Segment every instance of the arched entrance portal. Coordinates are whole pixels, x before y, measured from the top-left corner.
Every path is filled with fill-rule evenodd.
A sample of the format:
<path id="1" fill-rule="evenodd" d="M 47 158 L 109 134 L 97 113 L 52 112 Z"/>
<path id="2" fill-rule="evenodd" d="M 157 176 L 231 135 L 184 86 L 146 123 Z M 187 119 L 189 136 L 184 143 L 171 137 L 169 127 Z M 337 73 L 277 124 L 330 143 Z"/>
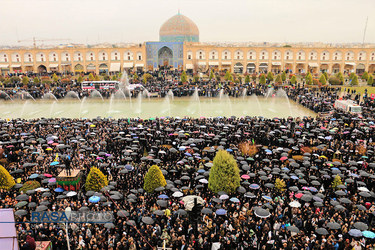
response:
<path id="1" fill-rule="evenodd" d="M 173 53 L 171 49 L 165 46 L 158 51 L 158 62 L 159 68 L 167 68 L 171 66 L 172 66 L 173 62 Z"/>
<path id="2" fill-rule="evenodd" d="M 42 74 L 47 73 L 47 69 L 46 66 L 42 65 L 39 65 L 37 69 L 39 74 Z"/>

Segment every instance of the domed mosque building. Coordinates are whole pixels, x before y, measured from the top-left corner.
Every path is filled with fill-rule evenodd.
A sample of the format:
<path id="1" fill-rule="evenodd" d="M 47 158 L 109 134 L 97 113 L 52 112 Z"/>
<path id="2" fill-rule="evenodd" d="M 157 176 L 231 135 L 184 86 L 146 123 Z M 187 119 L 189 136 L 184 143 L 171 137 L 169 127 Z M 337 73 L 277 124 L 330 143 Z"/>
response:
<path id="1" fill-rule="evenodd" d="M 182 14 L 178 13 L 178 14 L 172 17 L 165 22 L 161 27 L 159 33 L 160 38 L 160 42 L 199 42 L 199 30 L 196 24 L 190 19 Z"/>
<path id="2" fill-rule="evenodd" d="M 0 47 L 0 75 L 8 75 L 12 73 L 52 73 L 56 72 L 78 74 L 83 72 L 101 74 L 101 73 L 116 74 L 125 70 L 129 72 L 136 71 L 151 71 L 159 69 L 184 70 L 189 74 L 206 73 L 213 71 L 223 73 L 227 71 L 239 74 L 254 74 L 272 72 L 277 75 L 283 71 L 291 73 L 302 74 L 310 72 L 316 76 L 322 72 L 334 73 L 341 72 L 347 74 L 354 72 L 360 75 L 364 72 L 375 73 L 375 44 L 352 44 L 298 43 L 270 43 L 266 42 L 260 43 L 251 42 L 235 43 L 208 43 L 200 42 L 198 26 L 189 18 L 179 13 L 162 23 L 159 33 L 159 41 L 143 42 L 135 44 L 120 44 L 115 46 L 110 44 L 84 45 L 39 46 L 29 47 Z"/>
<path id="3" fill-rule="evenodd" d="M 149 70 L 154 69 L 172 68 L 179 69 L 183 69 L 183 61 L 184 53 L 183 49 L 186 42 L 199 42 L 199 30 L 196 24 L 189 18 L 179 13 L 178 14 L 168 19 L 161 27 L 159 33 L 159 42 L 146 42 L 147 67 Z"/>

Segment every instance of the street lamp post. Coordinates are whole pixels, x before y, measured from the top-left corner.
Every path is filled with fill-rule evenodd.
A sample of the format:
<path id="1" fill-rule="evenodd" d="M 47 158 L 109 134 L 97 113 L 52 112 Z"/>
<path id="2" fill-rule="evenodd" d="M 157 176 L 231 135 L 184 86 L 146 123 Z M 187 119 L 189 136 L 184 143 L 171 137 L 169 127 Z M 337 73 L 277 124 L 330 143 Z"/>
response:
<path id="1" fill-rule="evenodd" d="M 200 205 L 197 201 L 197 199 L 195 196 L 194 201 L 194 205 L 191 211 L 189 211 L 189 220 L 193 227 L 194 234 L 197 239 L 198 236 L 198 223 L 200 214 L 203 207 L 201 203 Z"/>

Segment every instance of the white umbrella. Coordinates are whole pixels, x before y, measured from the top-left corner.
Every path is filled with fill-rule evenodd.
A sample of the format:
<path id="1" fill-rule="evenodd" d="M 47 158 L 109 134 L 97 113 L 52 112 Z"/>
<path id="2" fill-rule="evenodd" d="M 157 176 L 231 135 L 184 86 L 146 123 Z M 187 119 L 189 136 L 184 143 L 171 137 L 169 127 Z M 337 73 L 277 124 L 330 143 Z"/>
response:
<path id="1" fill-rule="evenodd" d="M 66 196 L 71 197 L 77 195 L 77 192 L 73 191 L 71 191 L 67 193 Z"/>
<path id="2" fill-rule="evenodd" d="M 365 187 L 359 187 L 358 190 L 364 192 L 369 192 L 369 190 Z"/>
<path id="3" fill-rule="evenodd" d="M 200 179 L 199 182 L 205 184 L 209 183 L 208 182 L 208 180 L 206 179 Z"/>
<path id="4" fill-rule="evenodd" d="M 229 196 L 225 194 L 221 195 L 219 198 L 220 200 L 224 200 L 229 199 Z"/>
<path id="5" fill-rule="evenodd" d="M 289 203 L 289 206 L 294 208 L 298 208 L 301 207 L 301 204 L 297 201 L 293 201 Z"/>
<path id="6" fill-rule="evenodd" d="M 190 211 L 191 211 L 194 206 L 194 201 L 196 197 L 197 199 L 197 204 L 199 204 L 204 205 L 204 201 L 203 198 L 200 197 L 195 195 L 188 195 L 190 196 L 186 196 L 182 198 L 182 202 L 183 201 L 185 206 L 185 210 Z"/>
<path id="7" fill-rule="evenodd" d="M 176 198 L 181 197 L 183 196 L 183 193 L 178 191 L 175 192 L 171 195 L 174 197 L 178 197 Z"/>

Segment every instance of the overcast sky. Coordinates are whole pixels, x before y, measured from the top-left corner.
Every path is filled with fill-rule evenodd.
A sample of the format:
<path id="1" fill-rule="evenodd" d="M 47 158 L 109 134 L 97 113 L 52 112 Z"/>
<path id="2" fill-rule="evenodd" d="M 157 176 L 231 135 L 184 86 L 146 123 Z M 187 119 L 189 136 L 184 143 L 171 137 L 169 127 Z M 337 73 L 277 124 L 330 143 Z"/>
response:
<path id="1" fill-rule="evenodd" d="M 29 40 L 33 37 L 45 39 L 71 39 L 67 42 L 88 44 L 103 43 L 158 41 L 160 26 L 170 17 L 178 13 L 178 9 L 196 23 L 200 31 L 200 41 L 205 42 L 318 42 L 337 43 L 362 42 L 364 29 L 367 15 L 369 17 L 365 42 L 375 43 L 375 0 L 0 0 L 0 45 L 31 45 L 32 42 L 17 43 L 17 40 Z M 55 44 L 59 42 L 46 41 L 45 44 Z"/>

